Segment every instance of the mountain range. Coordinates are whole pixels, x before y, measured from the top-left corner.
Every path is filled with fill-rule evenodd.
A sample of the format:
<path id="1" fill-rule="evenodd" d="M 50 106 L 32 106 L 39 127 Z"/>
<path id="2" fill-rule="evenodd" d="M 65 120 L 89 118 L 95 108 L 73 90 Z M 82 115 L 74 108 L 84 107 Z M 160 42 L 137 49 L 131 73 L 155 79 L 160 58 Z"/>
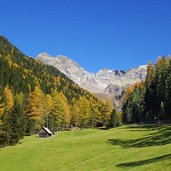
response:
<path id="1" fill-rule="evenodd" d="M 40 53 L 35 59 L 40 61 L 48 65 L 51 65 L 55 67 L 63 73 L 81 87 L 99 96 L 104 98 L 108 97 L 118 99 L 122 96 L 123 91 L 127 86 L 132 85 L 145 79 L 146 77 L 146 73 L 147 67 L 146 65 L 142 65 L 138 67 L 133 68 L 126 71 L 122 70 L 114 70 L 116 69 L 110 70 L 105 68 L 100 70 L 96 73 L 91 73 L 87 71 L 76 62 L 67 57 L 62 55 L 58 55 L 57 57 L 53 57 L 47 53 Z"/>

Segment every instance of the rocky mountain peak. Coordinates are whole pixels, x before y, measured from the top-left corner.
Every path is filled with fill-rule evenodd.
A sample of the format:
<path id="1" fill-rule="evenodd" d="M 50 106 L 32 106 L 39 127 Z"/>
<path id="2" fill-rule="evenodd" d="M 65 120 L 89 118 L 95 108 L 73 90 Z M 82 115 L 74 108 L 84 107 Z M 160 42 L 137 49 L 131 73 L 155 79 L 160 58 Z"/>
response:
<path id="1" fill-rule="evenodd" d="M 96 74 L 96 76 L 110 76 L 114 77 L 115 76 L 120 76 L 118 77 L 125 75 L 126 72 L 122 70 L 116 70 L 114 69 L 112 70 L 106 68 L 99 70 Z"/>
<path id="2" fill-rule="evenodd" d="M 66 61 L 73 61 L 71 59 L 66 56 L 62 55 L 57 55 L 57 56 L 53 58 L 58 59 L 65 62 Z"/>
<path id="3" fill-rule="evenodd" d="M 37 58 L 52 58 L 47 52 L 43 52 L 38 55 L 37 54 Z"/>
<path id="4" fill-rule="evenodd" d="M 81 87 L 93 93 L 103 95 L 106 97 L 119 97 L 121 96 L 124 89 L 129 85 L 135 84 L 137 82 L 141 81 L 145 79 L 146 75 L 147 66 L 145 65 L 140 66 L 135 68 L 133 68 L 127 71 L 111 69 L 104 68 L 98 71 L 97 73 L 93 74 L 87 71 L 77 63 L 66 56 L 60 55 L 56 56 L 58 57 L 53 57 L 46 53 L 40 53 L 36 58 L 36 59 L 41 61 L 46 64 L 51 65 L 55 67 L 65 74 L 67 76 Z"/>

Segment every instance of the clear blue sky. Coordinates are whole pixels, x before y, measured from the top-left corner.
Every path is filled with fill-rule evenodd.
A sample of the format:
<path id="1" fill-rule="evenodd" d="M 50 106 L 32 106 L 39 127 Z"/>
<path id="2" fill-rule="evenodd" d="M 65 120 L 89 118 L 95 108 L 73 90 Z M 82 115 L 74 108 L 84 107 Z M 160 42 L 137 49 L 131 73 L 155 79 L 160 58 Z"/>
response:
<path id="1" fill-rule="evenodd" d="M 0 0 L 0 33 L 6 37 L 26 55 L 34 57 L 41 52 L 47 52 L 54 57 L 58 54 L 62 54 L 68 56 L 77 62 L 87 70 L 93 72 L 95 72 L 101 68 L 118 69 L 123 69 L 125 70 L 140 65 L 145 64 L 149 61 L 155 62 L 158 56 L 171 54 L 171 0 L 6 0 Z"/>

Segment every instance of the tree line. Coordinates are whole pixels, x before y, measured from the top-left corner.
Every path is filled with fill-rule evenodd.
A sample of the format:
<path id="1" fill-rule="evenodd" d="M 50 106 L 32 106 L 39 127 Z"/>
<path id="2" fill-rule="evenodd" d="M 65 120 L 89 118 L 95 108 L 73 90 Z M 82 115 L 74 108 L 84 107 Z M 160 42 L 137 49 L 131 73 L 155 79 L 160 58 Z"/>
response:
<path id="1" fill-rule="evenodd" d="M 85 90 L 81 88 L 54 67 L 46 65 L 40 62 L 26 56 L 10 43 L 7 39 L 0 35 L 0 146 L 13 145 L 26 135 L 31 135 L 38 132 L 42 126 L 48 126 L 52 131 L 67 130 L 72 126 L 82 128 L 95 127 L 101 123 L 108 127 L 115 127 L 120 120 L 118 112 L 114 111 L 111 101 L 108 99 L 104 102 Z"/>
<path id="2" fill-rule="evenodd" d="M 121 122 L 119 113 L 115 110 L 114 110 L 111 102 L 108 98 L 105 102 L 96 101 L 92 98 L 84 96 L 80 96 L 78 100 L 73 98 L 71 103 L 69 105 L 67 98 L 62 92 L 58 92 L 57 89 L 52 89 L 51 94 L 45 94 L 38 84 L 26 99 L 25 95 L 21 92 L 15 94 L 12 88 L 6 85 L 0 96 L 0 146 L 13 145 L 15 144 L 26 135 L 31 135 L 37 133 L 44 126 L 48 127 L 52 131 L 57 131 L 68 130 L 72 127 L 87 128 L 93 128 L 97 127 L 99 123 L 103 123 L 103 125 L 109 128 L 119 126 L 117 124 Z"/>
<path id="3" fill-rule="evenodd" d="M 147 67 L 147 73 L 146 80 L 131 87 L 128 87 L 122 100 L 123 100 L 124 103 L 123 108 L 123 122 L 126 123 L 139 123 L 144 122 L 148 123 L 153 122 L 167 122 L 171 121 L 171 57 L 166 58 L 164 57 L 160 57 L 157 61 L 155 65 L 153 65 L 150 61 Z"/>

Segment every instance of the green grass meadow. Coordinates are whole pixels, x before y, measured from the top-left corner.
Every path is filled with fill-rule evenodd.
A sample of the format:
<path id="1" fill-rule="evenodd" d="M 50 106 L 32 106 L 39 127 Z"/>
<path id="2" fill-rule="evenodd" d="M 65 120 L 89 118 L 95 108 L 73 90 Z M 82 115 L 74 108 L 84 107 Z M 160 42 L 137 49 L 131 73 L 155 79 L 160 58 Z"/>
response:
<path id="1" fill-rule="evenodd" d="M 108 130 L 92 129 L 88 129 L 77 131 L 59 132 L 52 138 L 38 138 L 37 135 L 24 138 L 20 143 L 15 146 L 11 146 L 0 149 L 0 171 L 78 171 L 114 171 L 121 170 L 125 171 L 129 170 L 134 171 L 171 171 L 171 125 L 130 125 L 128 126 L 124 126 Z"/>

